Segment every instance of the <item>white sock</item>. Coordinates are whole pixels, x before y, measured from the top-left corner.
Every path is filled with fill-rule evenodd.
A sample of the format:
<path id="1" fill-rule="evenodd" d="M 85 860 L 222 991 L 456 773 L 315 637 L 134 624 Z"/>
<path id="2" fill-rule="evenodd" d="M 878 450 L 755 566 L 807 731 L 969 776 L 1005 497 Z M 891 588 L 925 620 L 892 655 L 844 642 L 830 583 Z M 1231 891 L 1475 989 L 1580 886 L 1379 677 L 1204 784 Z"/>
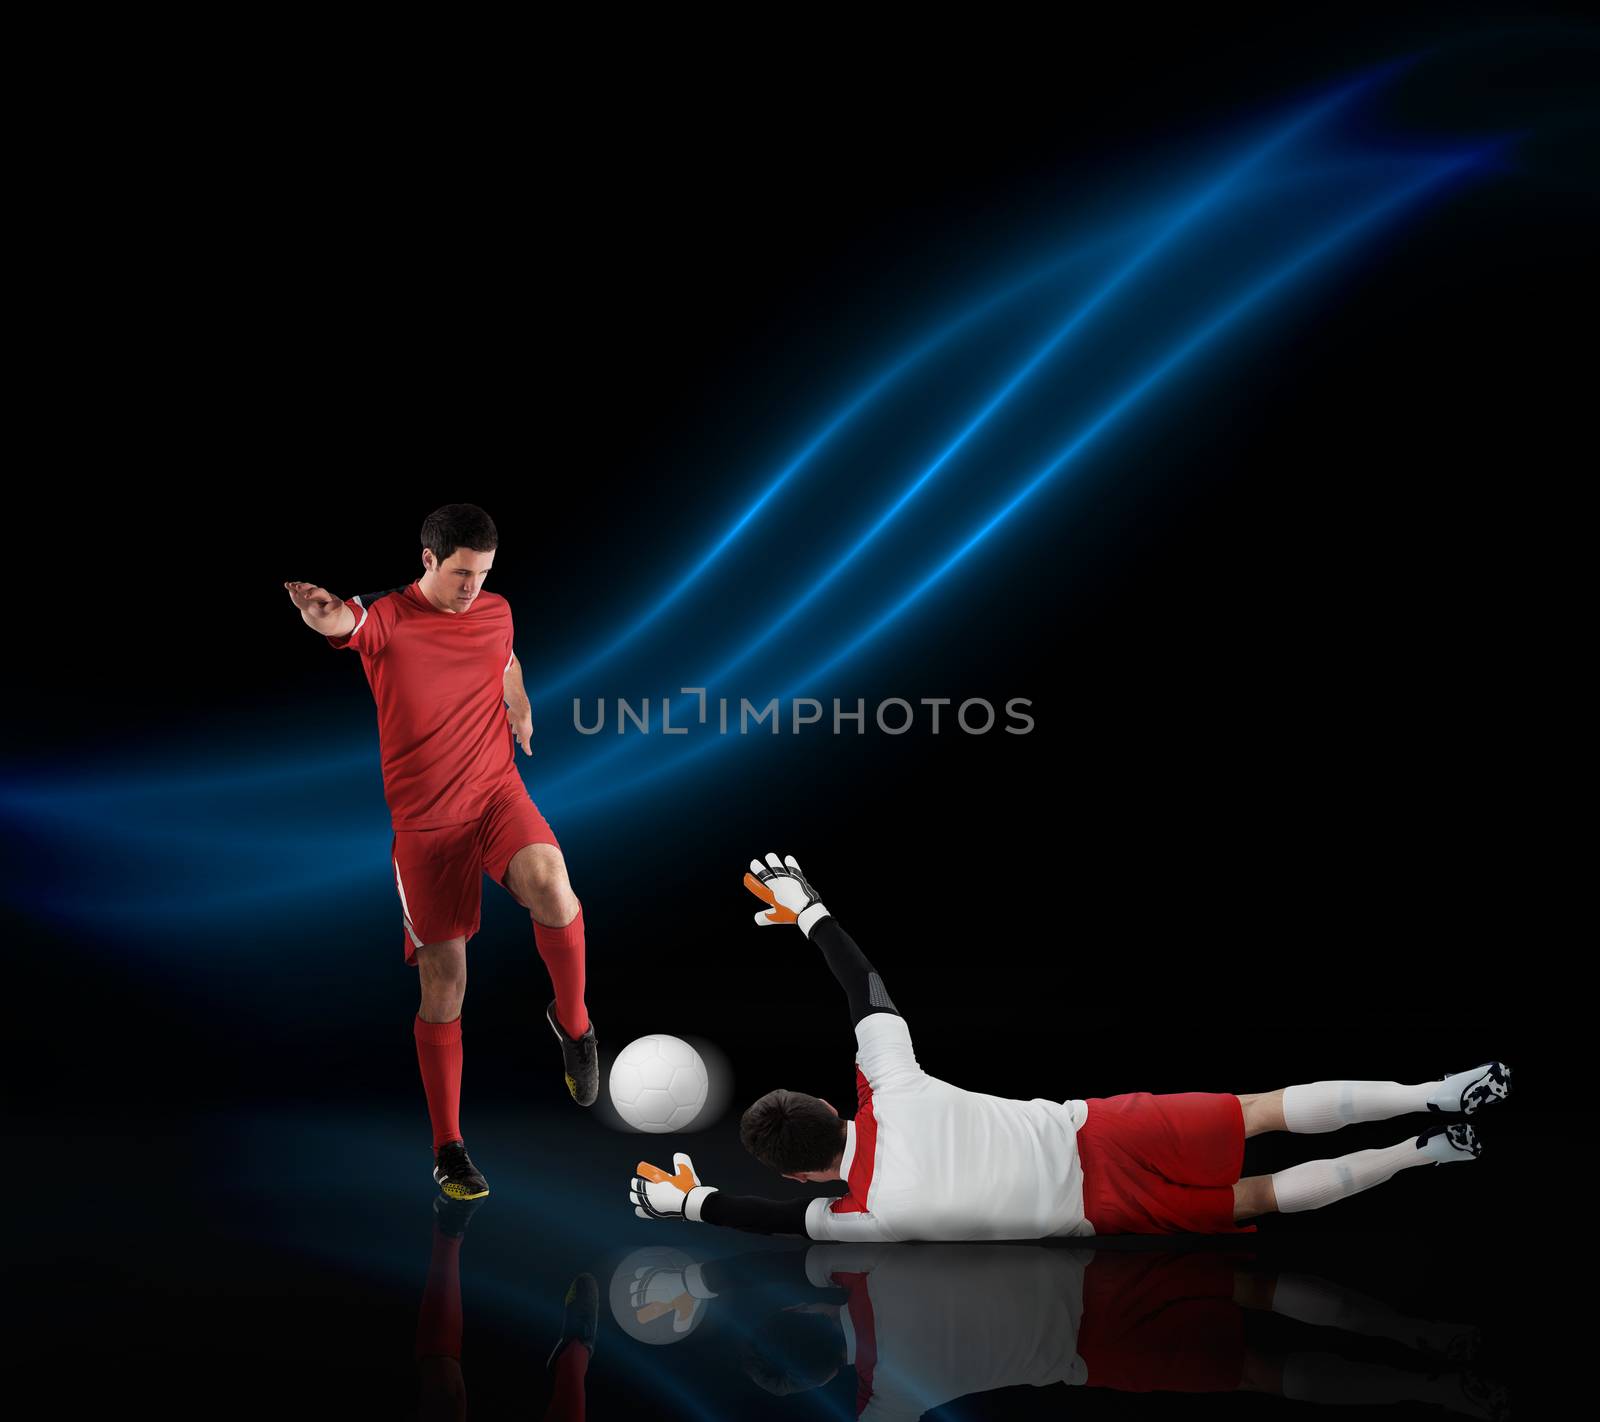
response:
<path id="1" fill-rule="evenodd" d="M 1430 1404 L 1473 1415 L 1488 1416 L 1490 1412 L 1462 1404 L 1463 1381 L 1460 1373 L 1426 1374 L 1399 1369 L 1387 1364 L 1341 1358 L 1331 1353 L 1301 1351 L 1285 1357 L 1282 1368 L 1282 1391 L 1284 1398 L 1325 1405 L 1364 1406 L 1400 1405 L 1409 1402 Z"/>
<path id="2" fill-rule="evenodd" d="M 1405 1314 L 1387 1303 L 1313 1275 L 1284 1271 L 1274 1277 L 1271 1311 L 1308 1324 L 1376 1338 L 1386 1338 L 1408 1348 L 1422 1349 L 1446 1356 L 1458 1348 L 1469 1349 L 1480 1333 L 1474 1326 L 1429 1320 Z"/>
<path id="3" fill-rule="evenodd" d="M 1296 1133 L 1316 1133 L 1336 1130 L 1350 1123 L 1386 1119 L 1399 1115 L 1426 1111 L 1431 1103 L 1446 1112 L 1459 1112 L 1461 1091 L 1484 1074 L 1482 1067 L 1461 1072 L 1444 1080 L 1407 1086 L 1391 1081 L 1327 1080 L 1286 1088 L 1282 1102 L 1287 1130 Z"/>
<path id="4" fill-rule="evenodd" d="M 1275 1173 L 1271 1176 L 1279 1212 L 1294 1212 L 1318 1208 L 1388 1180 L 1401 1169 L 1474 1157 L 1450 1145 L 1443 1131 L 1419 1149 L 1414 1137 L 1392 1146 L 1359 1151 L 1338 1158 L 1306 1162 Z"/>

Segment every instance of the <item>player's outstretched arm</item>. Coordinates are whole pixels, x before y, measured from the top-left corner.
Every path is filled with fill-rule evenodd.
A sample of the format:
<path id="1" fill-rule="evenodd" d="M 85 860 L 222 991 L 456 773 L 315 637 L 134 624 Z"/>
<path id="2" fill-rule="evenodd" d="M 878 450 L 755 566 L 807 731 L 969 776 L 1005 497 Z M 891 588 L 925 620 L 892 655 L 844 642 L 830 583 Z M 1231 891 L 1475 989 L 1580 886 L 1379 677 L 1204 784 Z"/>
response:
<path id="1" fill-rule="evenodd" d="M 284 585 L 306 624 L 321 635 L 338 637 L 350 632 L 358 621 L 358 613 L 347 603 L 314 583 L 285 581 Z"/>
<path id="2" fill-rule="evenodd" d="M 746 887 L 772 907 L 755 915 L 758 926 L 795 923 L 818 948 L 848 997 L 852 1026 L 874 1012 L 899 1015 L 879 975 L 851 937 L 825 907 L 791 855 L 780 860 L 776 854 L 768 854 L 766 863 L 753 859 L 744 880 Z"/>
<path id="3" fill-rule="evenodd" d="M 701 1183 L 687 1154 L 680 1152 L 673 1156 L 673 1175 L 647 1162 L 639 1161 L 630 1188 L 630 1198 L 640 1218 L 685 1220 L 715 1224 L 767 1234 L 806 1234 L 807 1199 L 785 1201 L 724 1195 L 716 1188 Z"/>

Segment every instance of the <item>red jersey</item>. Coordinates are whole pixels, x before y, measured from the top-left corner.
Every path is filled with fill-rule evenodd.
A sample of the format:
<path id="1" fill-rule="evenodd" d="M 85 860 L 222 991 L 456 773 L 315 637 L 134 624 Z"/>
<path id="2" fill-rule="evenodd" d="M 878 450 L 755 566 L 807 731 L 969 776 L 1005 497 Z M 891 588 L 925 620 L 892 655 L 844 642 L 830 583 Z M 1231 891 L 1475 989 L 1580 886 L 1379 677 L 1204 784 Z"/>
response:
<path id="1" fill-rule="evenodd" d="M 367 608 L 356 597 L 348 600 L 357 620 L 348 635 L 326 638 L 334 648 L 352 647 L 359 652 L 376 703 L 384 791 L 394 831 L 430 829 L 479 818 L 491 796 L 509 781 L 519 782 L 502 681 L 513 657 L 513 619 L 507 599 L 482 589 L 465 612 L 439 611 L 419 589 L 420 578 L 406 588 L 379 597 Z"/>

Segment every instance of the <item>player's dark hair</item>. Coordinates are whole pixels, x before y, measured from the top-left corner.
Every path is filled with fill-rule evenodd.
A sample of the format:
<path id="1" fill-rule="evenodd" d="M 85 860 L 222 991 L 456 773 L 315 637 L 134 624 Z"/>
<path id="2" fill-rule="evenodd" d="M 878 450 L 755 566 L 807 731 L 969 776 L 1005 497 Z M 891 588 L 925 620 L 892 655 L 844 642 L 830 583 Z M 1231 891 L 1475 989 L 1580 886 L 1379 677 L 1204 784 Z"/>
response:
<path id="1" fill-rule="evenodd" d="M 486 512 L 476 505 L 465 503 L 452 503 L 437 509 L 426 518 L 421 528 L 421 545 L 434 553 L 438 566 L 442 566 L 459 547 L 482 553 L 497 549 L 498 535 L 494 522 Z"/>
<path id="2" fill-rule="evenodd" d="M 781 1396 L 816 1388 L 829 1380 L 844 1361 L 844 1341 L 838 1320 L 826 1314 L 785 1310 L 764 1321 L 747 1340 L 741 1351 L 741 1364 L 747 1376 L 770 1394 Z"/>
<path id="3" fill-rule="evenodd" d="M 747 1107 L 740 1122 L 740 1139 L 745 1148 L 761 1162 L 785 1174 L 828 1169 L 841 1154 L 846 1138 L 845 1122 L 817 1097 L 777 1088 Z"/>

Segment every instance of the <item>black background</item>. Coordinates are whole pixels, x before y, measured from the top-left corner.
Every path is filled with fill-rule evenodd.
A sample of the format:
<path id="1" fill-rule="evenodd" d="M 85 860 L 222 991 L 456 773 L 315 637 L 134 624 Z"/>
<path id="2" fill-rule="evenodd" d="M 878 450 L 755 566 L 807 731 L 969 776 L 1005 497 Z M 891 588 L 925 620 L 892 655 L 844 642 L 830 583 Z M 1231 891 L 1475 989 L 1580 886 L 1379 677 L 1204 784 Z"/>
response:
<path id="1" fill-rule="evenodd" d="M 262 106 L 173 106 L 149 131 L 183 138 L 140 174 L 127 133 L 106 133 L 97 169 L 122 227 L 77 274 L 95 338 L 52 365 L 67 460 L 109 481 L 92 506 L 70 507 L 47 469 L 17 513 L 33 561 L 14 562 L 15 592 L 71 609 L 23 625 L 13 751 L 32 764 L 164 756 L 199 728 L 249 738 L 299 721 L 308 749 L 372 718 L 357 660 L 330 657 L 288 607 L 281 581 L 309 577 L 347 593 L 416 577 L 415 530 L 428 509 L 461 498 L 489 508 L 502 532 L 491 586 L 511 599 L 531 689 L 545 649 L 615 623 L 715 527 L 702 499 L 714 472 L 751 462 L 852 329 L 853 314 L 935 290 L 971 236 L 1024 205 L 1067 207 L 1129 167 L 1183 159 L 1186 141 L 1417 44 L 1466 35 L 1460 74 L 1408 92 L 1415 121 L 1441 132 L 1531 131 L 1511 171 L 1451 196 L 1237 360 L 1248 401 L 1172 394 L 1157 418 L 1121 436 L 1116 491 L 1012 534 L 1006 560 L 1032 573 L 1026 591 L 977 578 L 939 614 L 938 686 L 919 684 L 927 633 L 883 649 L 838 692 L 1033 698 L 1032 736 L 779 739 L 738 749 L 748 772 L 672 807 L 561 836 L 589 926 L 589 1006 L 609 1048 L 651 1029 L 709 1036 L 735 1061 L 738 1104 L 778 1083 L 849 1100 L 851 1043 L 836 988 L 797 935 L 756 934 L 739 876 L 751 853 L 794 853 L 890 984 L 930 1072 L 1004 1096 L 1265 1090 L 1329 1076 L 1419 1081 L 1496 1056 L 1515 1065 L 1522 1095 L 1484 1129 L 1490 1152 L 1461 1177 L 1400 1180 L 1328 1210 L 1264 1222 L 1265 1234 L 1421 1238 L 1426 1252 L 1527 1217 L 1526 1165 L 1555 1121 L 1547 1059 L 1562 1005 L 1548 965 L 1567 853 L 1547 809 L 1571 776 L 1564 739 L 1570 510 L 1581 487 L 1578 319 L 1594 245 L 1594 194 L 1567 114 L 1592 55 L 1565 20 L 1510 21 L 1455 14 L 1189 22 L 1039 41 L 1016 20 L 933 49 L 839 45 L 699 69 L 544 55 L 524 103 L 496 80 L 470 104 L 279 93 Z M 419 1200 L 430 1188 L 408 1019 L 416 994 L 379 881 L 364 928 L 324 949 L 337 966 L 283 980 L 151 974 L 19 921 L 27 1129 L 83 1200 L 114 1178 L 133 1234 L 204 1193 L 218 1158 L 186 1120 L 321 1094 L 417 1111 Z M 559 1105 L 525 916 L 487 884 L 483 933 L 472 945 L 467 1103 Z M 738 1152 L 732 1116 L 694 1147 L 702 1174 L 731 1188 L 783 1192 Z M 625 1139 L 597 1129 L 593 1157 L 567 1166 L 620 1182 L 633 1162 Z M 1326 1153 L 1282 1135 L 1250 1143 L 1249 1171 Z M 186 1248 L 129 1291 L 183 1296 Z M 1353 1150 L 1404 1133 L 1387 1124 L 1345 1133 Z M 1481 1267 L 1523 1277 L 1502 1251 Z"/>

